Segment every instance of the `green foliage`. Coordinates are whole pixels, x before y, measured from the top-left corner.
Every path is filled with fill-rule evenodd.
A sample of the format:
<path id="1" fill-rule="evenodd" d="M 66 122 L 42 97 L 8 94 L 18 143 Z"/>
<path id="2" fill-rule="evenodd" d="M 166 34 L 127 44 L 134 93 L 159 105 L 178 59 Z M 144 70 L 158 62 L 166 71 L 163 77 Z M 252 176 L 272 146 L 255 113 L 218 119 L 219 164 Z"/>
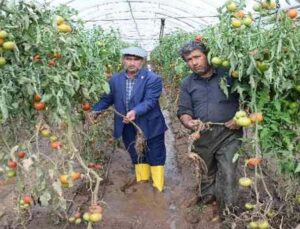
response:
<path id="1" fill-rule="evenodd" d="M 0 55 L 6 58 L 7 64 L 0 69 L 1 74 L 0 83 L 1 92 L 0 95 L 0 111 L 2 118 L 2 123 L 6 121 L 9 116 L 14 117 L 21 115 L 30 119 L 35 115 L 32 98 L 34 94 L 38 94 L 42 96 L 42 101 L 47 104 L 47 114 L 52 121 L 58 121 L 65 118 L 67 114 L 71 114 L 74 109 L 79 108 L 81 103 L 85 101 L 95 102 L 107 87 L 106 76 L 108 64 L 114 69 L 117 69 L 120 58 L 119 51 L 123 44 L 118 37 L 118 34 L 113 31 L 106 33 L 100 28 L 85 29 L 83 24 L 79 19 L 75 20 L 76 16 L 75 11 L 64 6 L 56 9 L 53 11 L 47 8 L 41 8 L 21 2 L 18 4 L 4 7 L 0 12 L 0 28 L 8 33 L 7 41 L 14 41 L 16 45 L 14 51 L 0 50 Z M 61 15 L 72 28 L 72 32 L 68 33 L 62 33 L 57 30 L 56 19 L 57 15 Z M 61 57 L 56 58 L 54 54 L 59 54 Z"/>
<path id="2" fill-rule="evenodd" d="M 268 5 L 262 8 L 254 15 L 245 12 L 245 1 L 236 2 L 237 8 L 236 12 L 228 12 L 225 5 L 219 8 L 219 23 L 211 26 L 198 33 L 202 35 L 202 42 L 209 48 L 208 59 L 209 63 L 214 56 L 230 62 L 229 75 L 234 71 L 238 72 L 239 77 L 234 79 L 232 90 L 240 94 L 241 109 L 249 110 L 249 113 L 259 111 L 264 113 L 264 123 L 260 125 L 255 125 L 254 128 L 258 128 L 260 145 L 263 155 L 268 155 L 278 160 L 278 171 L 294 174 L 299 168 L 299 137 L 300 88 L 299 84 L 300 66 L 300 30 L 299 21 L 288 18 L 285 12 Z M 195 39 L 195 34 L 178 33 L 167 37 L 161 41 L 160 45 L 153 51 L 152 58 L 153 63 L 157 65 L 158 69 L 165 78 L 166 82 L 170 82 L 177 87 L 182 78 L 188 75 L 188 69 L 181 67 L 182 61 L 178 54 L 180 48 L 183 43 Z M 243 19 L 238 18 L 235 13 L 240 10 L 244 10 L 246 16 L 254 19 L 251 25 L 243 25 Z M 232 19 L 241 21 L 241 25 L 238 29 L 232 25 Z M 228 89 L 222 80 L 219 85 L 227 95 Z"/>
<path id="3" fill-rule="evenodd" d="M 97 125 L 92 132 L 83 127 L 84 113 L 82 107 L 83 102 L 95 103 L 101 94 L 109 90 L 107 79 L 112 72 L 120 69 L 120 50 L 124 45 L 116 31 L 105 32 L 101 27 L 85 28 L 76 11 L 65 6 L 50 9 L 46 6 L 39 7 L 33 4 L 28 4 L 23 1 L 2 1 L 0 9 L 0 31 L 5 31 L 9 34 L 4 41 L 13 41 L 15 45 L 14 50 L 7 50 L 0 44 L 0 56 L 6 58 L 6 64 L 0 67 L 0 169 L 7 178 L 11 170 L 6 166 L 9 159 L 17 162 L 17 166 L 13 173 L 17 176 L 16 183 L 19 195 L 30 194 L 36 203 L 39 202 L 43 207 L 47 207 L 57 214 L 66 210 L 69 204 L 64 195 L 65 189 L 75 186 L 76 181 L 72 179 L 72 172 L 88 173 L 86 183 L 90 183 L 88 188 L 98 194 L 98 190 L 92 190 L 98 188 L 100 180 L 99 172 L 90 171 L 85 164 L 85 160 L 93 160 L 97 142 L 106 142 L 106 138 L 111 138 L 110 130 L 112 123 L 101 123 L 101 128 Z M 62 33 L 58 29 L 57 16 L 63 17 L 65 23 L 71 26 L 72 31 Z M 41 111 L 34 110 L 34 95 L 41 95 L 41 101 L 46 104 L 46 109 Z M 53 147 L 50 137 L 41 136 L 44 129 L 57 138 L 54 142 L 58 147 Z M 23 160 L 17 157 L 17 150 L 26 150 L 26 156 Z M 66 184 L 60 181 L 61 174 L 68 177 Z M 80 154 L 86 155 L 83 160 Z M 97 197 L 91 198 L 97 202 Z M 101 157 L 98 150 L 98 159 Z"/>

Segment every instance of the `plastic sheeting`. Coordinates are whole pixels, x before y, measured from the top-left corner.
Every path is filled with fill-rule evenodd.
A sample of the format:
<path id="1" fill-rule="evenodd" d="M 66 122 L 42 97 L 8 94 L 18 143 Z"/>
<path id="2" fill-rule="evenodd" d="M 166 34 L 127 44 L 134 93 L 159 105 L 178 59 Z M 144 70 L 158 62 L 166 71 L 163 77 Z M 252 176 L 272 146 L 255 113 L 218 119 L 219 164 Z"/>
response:
<path id="1" fill-rule="evenodd" d="M 119 31 L 123 40 L 131 43 L 135 43 L 143 47 L 148 51 L 152 50 L 158 43 L 161 34 L 165 35 L 179 30 L 189 32 L 198 31 L 209 25 L 217 22 L 217 8 L 228 1 L 212 0 L 87 0 L 83 1 L 77 0 L 55 0 L 53 1 L 47 1 L 49 5 L 54 6 L 65 4 L 79 11 L 79 16 L 85 21 L 87 26 L 99 25 L 106 30 L 112 28 Z M 254 0 L 246 0 L 247 10 L 251 11 Z M 288 7 L 286 0 L 280 0 L 279 3 L 282 8 Z M 300 4 L 295 1 L 290 0 L 291 5 Z M 164 27 L 162 32 L 162 23 L 164 19 Z M 46 2 L 42 0 L 38 2 Z"/>

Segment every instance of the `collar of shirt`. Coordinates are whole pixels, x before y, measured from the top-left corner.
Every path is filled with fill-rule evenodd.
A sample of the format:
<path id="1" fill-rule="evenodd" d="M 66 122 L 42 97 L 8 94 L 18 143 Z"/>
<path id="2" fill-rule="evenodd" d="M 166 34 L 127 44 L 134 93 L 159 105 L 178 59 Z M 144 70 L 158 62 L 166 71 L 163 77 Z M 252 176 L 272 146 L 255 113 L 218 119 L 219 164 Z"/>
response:
<path id="1" fill-rule="evenodd" d="M 126 79 L 133 80 L 135 80 L 139 74 L 140 73 L 140 69 L 134 76 L 135 77 L 129 77 L 126 71 L 125 70 L 125 75 Z"/>

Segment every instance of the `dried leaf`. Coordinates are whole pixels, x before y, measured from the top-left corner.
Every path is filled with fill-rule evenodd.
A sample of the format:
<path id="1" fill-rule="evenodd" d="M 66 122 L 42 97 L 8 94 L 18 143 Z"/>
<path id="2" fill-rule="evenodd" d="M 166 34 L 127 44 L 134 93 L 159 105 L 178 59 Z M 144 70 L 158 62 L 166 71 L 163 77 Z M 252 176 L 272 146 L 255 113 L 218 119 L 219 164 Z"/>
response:
<path id="1" fill-rule="evenodd" d="M 54 175 L 54 170 L 53 169 L 49 169 L 48 172 L 50 178 L 53 179 Z"/>
<path id="2" fill-rule="evenodd" d="M 58 181 L 57 181 L 52 184 L 52 185 L 54 189 L 58 194 L 60 196 L 64 195 L 63 194 L 62 188 L 61 187 L 61 183 Z"/>
<path id="3" fill-rule="evenodd" d="M 31 157 L 30 158 L 24 159 L 23 158 L 22 164 L 25 170 L 28 172 L 30 169 L 29 169 L 32 164 L 34 163 Z"/>
<path id="4" fill-rule="evenodd" d="M 239 158 L 239 154 L 237 153 L 236 152 L 233 158 L 232 161 L 234 164 L 238 159 Z"/>
<path id="5" fill-rule="evenodd" d="M 225 95 L 226 95 L 227 99 L 229 96 L 228 87 L 227 80 L 224 78 L 223 77 L 220 81 L 220 87 Z"/>
<path id="6" fill-rule="evenodd" d="M 51 196 L 49 192 L 48 193 L 47 191 L 43 193 L 40 197 L 41 205 L 44 206 L 48 206 L 49 204 L 50 199 L 51 201 Z"/>
<path id="7" fill-rule="evenodd" d="M 16 154 L 14 153 L 18 150 L 19 146 L 17 145 L 15 146 L 11 149 L 10 154 L 11 155 Z"/>

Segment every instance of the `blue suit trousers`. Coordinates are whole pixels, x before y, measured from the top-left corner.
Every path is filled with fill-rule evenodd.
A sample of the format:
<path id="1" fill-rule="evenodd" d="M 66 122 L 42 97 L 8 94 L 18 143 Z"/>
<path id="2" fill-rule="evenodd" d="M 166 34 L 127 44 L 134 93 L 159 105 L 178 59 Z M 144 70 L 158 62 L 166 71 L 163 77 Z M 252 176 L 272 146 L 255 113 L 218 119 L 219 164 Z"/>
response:
<path id="1" fill-rule="evenodd" d="M 136 134 L 137 132 L 135 127 L 131 124 L 125 124 L 123 129 L 122 138 L 127 151 L 129 152 L 131 159 L 133 164 L 144 163 L 150 164 L 150 166 L 164 165 L 166 160 L 166 150 L 164 142 L 165 140 L 165 135 L 164 133 L 154 137 L 146 140 L 147 146 L 143 157 L 138 157 L 134 145 L 135 147 L 135 142 Z"/>

